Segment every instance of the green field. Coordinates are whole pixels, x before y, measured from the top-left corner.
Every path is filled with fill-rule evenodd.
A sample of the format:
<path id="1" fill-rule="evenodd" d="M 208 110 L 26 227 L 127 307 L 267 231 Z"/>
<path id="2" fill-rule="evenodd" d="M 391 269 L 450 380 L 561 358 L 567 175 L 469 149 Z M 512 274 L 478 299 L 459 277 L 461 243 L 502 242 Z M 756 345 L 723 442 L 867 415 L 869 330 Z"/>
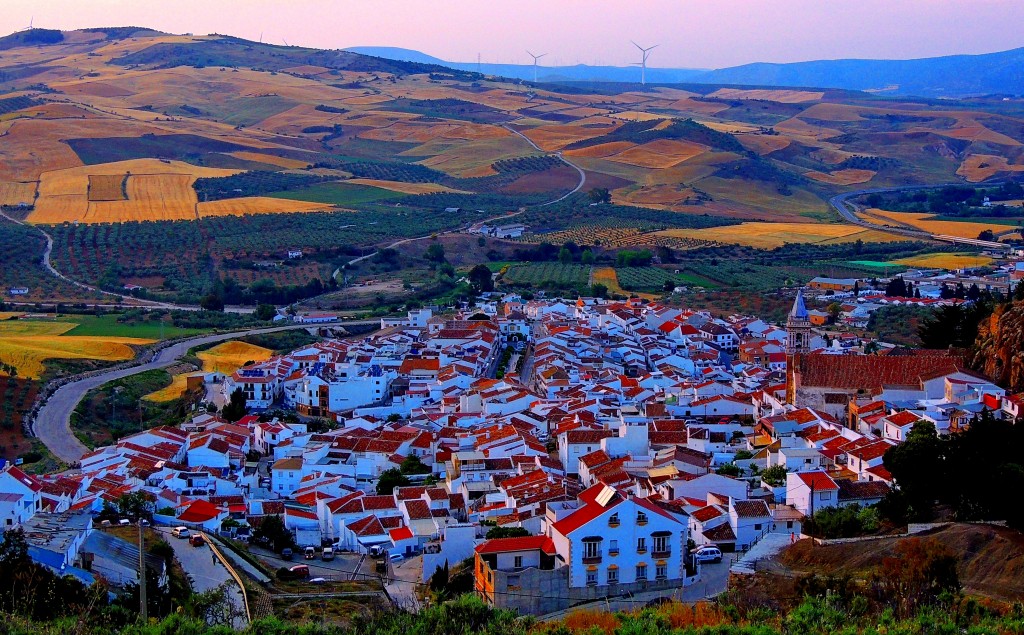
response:
<path id="1" fill-rule="evenodd" d="M 350 206 L 373 202 L 384 199 L 394 199 L 403 197 L 408 195 L 376 187 L 336 182 L 318 184 L 301 189 L 270 193 L 271 197 L 293 200 L 332 204 L 340 206 Z"/>
<path id="2" fill-rule="evenodd" d="M 847 261 L 852 265 L 875 268 L 880 268 L 880 269 L 893 266 L 893 264 L 887 262 L 867 260 L 859 260 L 855 261 Z"/>
<path id="3" fill-rule="evenodd" d="M 624 267 L 616 269 L 616 275 L 620 286 L 628 291 L 649 292 L 663 292 L 666 281 L 670 281 L 675 286 L 684 285 L 714 288 L 720 285 L 694 272 L 681 272 L 677 275 L 671 271 L 655 267 Z"/>
<path id="4" fill-rule="evenodd" d="M 535 286 L 539 287 L 552 286 L 562 288 L 583 286 L 588 284 L 591 269 L 590 265 L 572 264 L 565 264 L 554 262 L 526 264 L 513 266 L 505 275 L 503 279 L 507 283 L 514 285 Z"/>
<path id="5" fill-rule="evenodd" d="M 71 336 L 88 336 L 129 337 L 149 339 L 167 339 L 204 333 L 209 330 L 189 328 L 181 328 L 173 326 L 168 318 L 162 325 L 160 321 L 153 321 L 122 323 L 117 321 L 121 314 L 109 314 L 100 316 L 90 315 L 61 315 L 59 321 L 73 322 L 79 325 L 64 334 Z"/>

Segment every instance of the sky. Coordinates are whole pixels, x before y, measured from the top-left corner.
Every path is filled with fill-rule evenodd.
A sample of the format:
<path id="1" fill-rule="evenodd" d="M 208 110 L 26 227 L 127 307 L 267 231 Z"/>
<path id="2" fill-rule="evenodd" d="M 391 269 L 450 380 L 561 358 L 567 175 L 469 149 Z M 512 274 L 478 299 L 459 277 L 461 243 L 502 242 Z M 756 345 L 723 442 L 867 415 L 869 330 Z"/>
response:
<path id="1" fill-rule="evenodd" d="M 953 54 L 994 52 L 1024 46 L 1024 0 L 431 0 L 2 0 L 0 32 L 8 33 L 28 26 L 65 29 L 101 26 L 143 26 L 175 33 L 220 33 L 269 42 L 324 48 L 359 46 L 395 46 L 418 50 L 449 61 L 475 61 L 478 55 L 486 63 L 530 63 L 526 50 L 547 54 L 541 65 L 626 65 L 640 60 L 631 40 L 646 47 L 657 43 L 647 65 L 654 67 L 718 68 L 760 61 L 779 62 L 845 58 L 902 59 Z"/>

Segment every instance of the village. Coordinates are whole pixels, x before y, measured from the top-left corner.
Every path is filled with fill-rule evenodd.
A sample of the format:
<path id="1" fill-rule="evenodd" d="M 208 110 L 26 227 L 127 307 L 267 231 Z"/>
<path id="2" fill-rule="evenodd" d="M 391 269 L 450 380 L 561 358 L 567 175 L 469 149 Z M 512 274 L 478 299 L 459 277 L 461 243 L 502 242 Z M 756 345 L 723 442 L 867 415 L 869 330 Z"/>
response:
<path id="1" fill-rule="evenodd" d="M 966 367 L 960 354 L 865 342 L 849 333 L 830 337 L 824 312 L 809 310 L 801 289 L 783 326 L 747 316 L 715 318 L 708 312 L 643 300 L 531 299 L 496 292 L 451 314 L 416 308 L 402 318 L 386 318 L 372 335 L 326 340 L 207 380 L 224 403 L 244 402 L 244 416 L 228 421 L 214 407 L 191 414 L 180 426 L 147 429 L 90 452 L 69 472 L 34 477 L 13 464 L 0 471 L 0 515 L 5 529 L 23 527 L 34 561 L 90 584 L 99 577 L 116 587 L 133 579 L 133 564 L 99 529 L 128 496 L 142 497 L 146 520 L 179 536 L 201 533 L 248 541 L 268 566 L 284 565 L 315 581 L 342 574 L 382 576 L 392 596 L 404 593 L 410 604 L 439 568 L 470 564 L 476 592 L 491 605 L 543 616 L 583 602 L 614 597 L 697 599 L 723 590 L 730 577 L 754 573 L 758 562 L 803 537 L 802 522 L 822 508 L 878 504 L 894 485 L 882 459 L 922 419 L 944 434 L 961 429 L 983 411 L 1016 419 L 1024 402 Z M 895 300 L 854 288 L 861 282 L 817 278 L 806 292 L 850 297 L 837 320 L 855 321 L 862 306 Z M 261 525 L 276 517 L 288 532 L 287 544 L 254 544 Z M 295 321 L 328 322 L 329 316 L 296 316 Z M 935 295 L 929 303 L 964 302 Z M 304 554 L 306 564 L 291 564 L 292 555 Z"/>

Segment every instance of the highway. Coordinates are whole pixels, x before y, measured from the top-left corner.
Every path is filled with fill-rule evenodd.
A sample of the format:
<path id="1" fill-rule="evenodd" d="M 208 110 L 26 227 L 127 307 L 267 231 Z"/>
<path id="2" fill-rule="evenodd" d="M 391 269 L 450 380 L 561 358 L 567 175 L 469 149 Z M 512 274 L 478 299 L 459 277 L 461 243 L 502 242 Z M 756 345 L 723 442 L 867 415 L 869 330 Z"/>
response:
<path id="1" fill-rule="evenodd" d="M 46 401 L 39 411 L 33 426 L 33 433 L 59 459 L 70 464 L 79 461 L 89 450 L 72 432 L 70 422 L 71 414 L 87 392 L 109 382 L 149 370 L 165 368 L 174 364 L 193 347 L 251 335 L 306 328 L 310 325 L 290 325 L 199 336 L 179 341 L 161 350 L 150 360 L 141 362 L 137 365 L 91 376 L 61 386 Z M 379 324 L 379 320 L 362 320 L 332 323 L 327 326 L 349 326 Z"/>

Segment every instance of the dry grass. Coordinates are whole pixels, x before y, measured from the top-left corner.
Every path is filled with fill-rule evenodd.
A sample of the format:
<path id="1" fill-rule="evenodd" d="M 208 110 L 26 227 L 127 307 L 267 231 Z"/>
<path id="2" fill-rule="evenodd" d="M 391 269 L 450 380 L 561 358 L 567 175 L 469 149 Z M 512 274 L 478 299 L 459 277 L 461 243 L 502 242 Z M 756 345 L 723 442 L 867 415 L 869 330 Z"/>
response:
<path id="1" fill-rule="evenodd" d="M 617 294 L 628 294 L 619 285 L 615 269 L 611 267 L 600 267 L 594 269 L 592 278 L 594 284 L 601 284 L 605 285 L 610 293 Z"/>
<path id="2" fill-rule="evenodd" d="M 1011 165 L 1005 157 L 991 155 L 973 154 L 967 157 L 957 170 L 957 174 L 972 182 L 981 182 L 1001 172 L 1024 172 L 1024 165 Z"/>
<path id="3" fill-rule="evenodd" d="M 316 212 L 335 208 L 330 204 L 299 201 L 269 197 L 244 197 L 197 203 L 196 208 L 200 218 L 231 215 L 235 216 L 263 214 Z"/>
<path id="4" fill-rule="evenodd" d="M 991 258 L 970 254 L 938 253 L 931 253 L 901 259 L 894 262 L 912 267 L 933 268 L 938 268 L 950 270 L 984 266 L 991 264 Z"/>
<path id="5" fill-rule="evenodd" d="M 631 148 L 608 158 L 608 160 L 647 168 L 660 169 L 672 167 L 705 152 L 707 148 L 701 145 L 691 142 L 668 140 L 657 140 Z"/>
<path id="6" fill-rule="evenodd" d="M 104 174 L 100 175 L 89 175 L 88 180 L 88 199 L 90 202 L 109 201 L 120 201 L 125 200 L 124 190 L 123 186 L 127 176 L 124 174 Z"/>
<path id="7" fill-rule="evenodd" d="M 789 146 L 792 142 L 789 138 L 779 135 L 742 134 L 737 137 L 740 142 L 746 149 L 757 153 L 763 155 L 783 149 Z"/>
<path id="8" fill-rule="evenodd" d="M 618 141 L 595 145 L 583 148 L 574 149 L 565 151 L 565 155 L 572 157 L 601 158 L 609 157 L 630 149 L 636 147 L 636 144 L 626 141 Z"/>
<path id="9" fill-rule="evenodd" d="M 229 153 L 230 156 L 244 160 L 257 162 L 280 167 L 287 169 L 300 169 L 309 166 L 310 162 L 287 158 L 263 153 L 243 151 Z"/>
<path id="10" fill-rule="evenodd" d="M 461 192 L 435 183 L 412 183 L 362 178 L 357 178 L 346 181 L 349 183 L 365 185 L 413 195 L 440 192 Z"/>
<path id="11" fill-rule="evenodd" d="M 622 624 L 615 614 L 605 611 L 590 609 L 572 611 L 563 619 L 563 624 L 566 628 L 575 633 L 585 633 L 589 634 L 600 633 L 607 635 L 613 635 Z"/>
<path id="12" fill-rule="evenodd" d="M 192 186 L 195 177 L 185 174 L 133 174 L 127 179 L 128 200 L 105 202 L 90 202 L 86 215 L 80 221 L 88 223 L 110 223 L 130 221 L 165 220 L 195 220 L 196 214 L 197 196 Z"/>
<path id="13" fill-rule="evenodd" d="M 8 205 L 12 206 L 24 203 L 32 204 L 35 199 L 36 186 L 36 182 L 20 182 L 8 181 L 6 182 L 0 182 L 0 205 Z"/>
<path id="14" fill-rule="evenodd" d="M 854 242 L 864 230 L 858 226 L 837 224 L 801 223 L 777 223 L 751 222 L 732 226 L 698 229 L 669 229 L 654 234 L 661 235 L 743 245 L 764 249 L 772 249 L 790 243 Z M 891 240 L 899 240 L 895 236 L 884 235 Z"/>
<path id="15" fill-rule="evenodd" d="M 871 180 L 875 176 L 876 172 L 871 170 L 857 169 L 845 169 L 830 173 L 811 171 L 803 175 L 820 182 L 843 186 L 864 183 Z"/>
<path id="16" fill-rule="evenodd" d="M 237 370 L 249 361 L 264 361 L 270 358 L 274 352 L 265 348 L 239 341 L 229 341 L 198 353 L 197 357 L 203 361 L 204 370 L 230 374 Z"/>
<path id="17" fill-rule="evenodd" d="M 0 361 L 15 365 L 21 378 L 39 378 L 45 369 L 45 361 L 51 359 L 92 359 L 108 361 L 122 361 L 132 359 L 136 352 L 128 345 L 142 345 L 152 343 L 152 340 L 138 338 L 116 337 L 67 336 L 62 334 L 77 326 L 73 323 L 10 320 L 0 323 Z"/>

